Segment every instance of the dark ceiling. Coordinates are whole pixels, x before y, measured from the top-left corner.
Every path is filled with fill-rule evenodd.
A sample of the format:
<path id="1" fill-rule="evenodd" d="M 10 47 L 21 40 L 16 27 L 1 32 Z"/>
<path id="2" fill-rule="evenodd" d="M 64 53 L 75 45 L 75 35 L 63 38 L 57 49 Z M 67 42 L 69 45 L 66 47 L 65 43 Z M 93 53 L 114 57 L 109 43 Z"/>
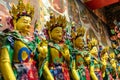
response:
<path id="1" fill-rule="evenodd" d="M 113 4 L 109 6 L 104 7 L 105 15 L 107 22 L 107 23 L 110 27 L 114 26 L 114 23 L 113 22 L 115 19 L 120 22 L 120 2 Z"/>

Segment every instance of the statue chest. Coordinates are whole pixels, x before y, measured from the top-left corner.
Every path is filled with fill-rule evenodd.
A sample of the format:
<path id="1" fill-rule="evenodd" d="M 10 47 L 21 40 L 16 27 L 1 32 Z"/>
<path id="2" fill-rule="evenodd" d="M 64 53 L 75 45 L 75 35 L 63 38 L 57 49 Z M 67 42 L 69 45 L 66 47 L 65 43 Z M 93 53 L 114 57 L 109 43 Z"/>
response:
<path id="1" fill-rule="evenodd" d="M 17 40 L 14 42 L 14 52 L 13 61 L 15 62 L 19 62 L 24 61 L 28 59 L 29 61 L 31 52 L 30 50 L 27 46 L 27 45 L 22 42 L 23 41 Z"/>
<path id="2" fill-rule="evenodd" d="M 52 63 L 62 63 L 63 62 L 63 58 L 62 53 L 55 48 L 50 48 L 50 54 L 51 58 L 50 59 Z"/>
<path id="3" fill-rule="evenodd" d="M 77 54 L 75 60 L 76 58 L 75 62 L 76 60 L 76 66 L 79 66 L 84 64 L 84 60 L 80 54 Z"/>

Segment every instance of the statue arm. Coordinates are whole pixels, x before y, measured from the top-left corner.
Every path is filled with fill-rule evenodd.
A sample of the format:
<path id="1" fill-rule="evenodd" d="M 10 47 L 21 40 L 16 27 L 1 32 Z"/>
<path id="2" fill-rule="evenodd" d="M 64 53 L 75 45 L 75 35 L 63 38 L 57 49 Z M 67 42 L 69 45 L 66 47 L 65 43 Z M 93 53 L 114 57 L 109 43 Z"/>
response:
<path id="1" fill-rule="evenodd" d="M 43 62 L 47 56 L 48 52 L 48 46 L 46 41 L 43 41 L 39 44 L 38 49 L 39 55 L 38 56 L 39 64 L 39 68 L 41 68 L 41 67 L 43 63 Z M 48 67 L 48 63 L 49 65 L 48 61 L 46 61 L 43 66 L 43 75 L 45 79 L 46 80 L 54 80 L 54 79 Z"/>
<path id="2" fill-rule="evenodd" d="M 38 55 L 39 67 L 40 68 L 43 63 L 43 62 L 47 56 L 48 50 L 48 46 L 46 42 L 44 41 L 42 41 L 38 46 L 38 50 L 39 54 Z"/>
<path id="3" fill-rule="evenodd" d="M 10 61 L 10 57 L 8 51 L 8 49 L 4 47 L 4 49 L 3 47 L 0 51 L 0 66 L 1 72 L 3 76 L 4 80 L 16 80 L 14 73 L 12 69 L 11 62 Z"/>
<path id="4" fill-rule="evenodd" d="M 44 78 L 46 78 L 46 80 L 54 80 L 54 79 L 48 67 L 48 63 L 49 64 L 47 60 L 45 64 L 44 63 L 43 74 Z"/>
<path id="5" fill-rule="evenodd" d="M 90 74 L 92 79 L 94 80 L 98 80 L 98 79 L 94 71 L 94 65 L 93 65 L 91 66 L 90 67 Z"/>
<path id="6" fill-rule="evenodd" d="M 79 75 L 78 77 L 77 71 L 75 67 L 75 61 L 73 61 L 72 64 L 72 75 L 74 80 L 80 80 Z"/>
<path id="7" fill-rule="evenodd" d="M 102 72 L 102 77 L 105 77 L 105 72 L 107 63 L 105 62 L 107 61 L 102 61 L 102 68 L 101 66 L 102 70 L 101 68 Z"/>
<path id="8" fill-rule="evenodd" d="M 65 45 L 63 46 L 64 52 L 63 50 L 62 54 L 67 62 L 69 63 L 70 61 L 70 53 L 68 48 L 67 45 Z"/>

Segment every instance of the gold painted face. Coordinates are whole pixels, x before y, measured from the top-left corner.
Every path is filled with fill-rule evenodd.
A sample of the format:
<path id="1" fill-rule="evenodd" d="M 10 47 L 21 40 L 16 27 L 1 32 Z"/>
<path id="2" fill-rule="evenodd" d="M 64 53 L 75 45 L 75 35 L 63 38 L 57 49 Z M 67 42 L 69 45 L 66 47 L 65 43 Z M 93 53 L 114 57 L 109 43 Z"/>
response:
<path id="1" fill-rule="evenodd" d="M 111 59 L 110 62 L 113 69 L 116 69 L 117 66 L 116 61 L 115 59 Z"/>
<path id="2" fill-rule="evenodd" d="M 63 37 L 62 33 L 63 35 L 62 28 L 63 27 L 55 27 L 51 32 L 50 34 L 53 41 L 58 42 L 62 40 L 62 35 Z"/>
<path id="3" fill-rule="evenodd" d="M 27 16 L 22 16 L 22 17 L 18 19 L 18 22 L 17 20 L 15 27 L 16 27 L 16 31 L 17 30 L 24 36 L 26 36 L 30 34 L 31 24 L 31 18 Z"/>
<path id="4" fill-rule="evenodd" d="M 93 55 L 97 56 L 98 54 L 98 50 L 96 46 L 95 46 L 91 49 L 90 53 Z"/>
<path id="5" fill-rule="evenodd" d="M 82 39 L 82 37 L 78 37 L 75 41 L 75 45 L 77 48 L 82 49 L 84 47 L 84 43 Z"/>
<path id="6" fill-rule="evenodd" d="M 115 58 L 115 53 L 113 52 L 109 54 L 110 58 Z"/>
<path id="7" fill-rule="evenodd" d="M 107 60 L 108 60 L 109 57 L 107 51 L 104 55 L 104 59 Z"/>

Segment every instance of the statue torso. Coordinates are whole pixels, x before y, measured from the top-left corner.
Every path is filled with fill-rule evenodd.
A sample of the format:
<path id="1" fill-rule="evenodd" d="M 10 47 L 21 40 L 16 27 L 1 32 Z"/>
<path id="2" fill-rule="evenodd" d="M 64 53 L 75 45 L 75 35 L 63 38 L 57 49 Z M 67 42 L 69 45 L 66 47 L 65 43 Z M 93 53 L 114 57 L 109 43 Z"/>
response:
<path id="1" fill-rule="evenodd" d="M 52 44 L 54 45 L 48 47 L 50 47 L 50 63 L 54 63 L 52 64 L 59 63 L 60 64 L 64 62 L 64 57 L 62 55 L 62 47 L 58 44 Z"/>

